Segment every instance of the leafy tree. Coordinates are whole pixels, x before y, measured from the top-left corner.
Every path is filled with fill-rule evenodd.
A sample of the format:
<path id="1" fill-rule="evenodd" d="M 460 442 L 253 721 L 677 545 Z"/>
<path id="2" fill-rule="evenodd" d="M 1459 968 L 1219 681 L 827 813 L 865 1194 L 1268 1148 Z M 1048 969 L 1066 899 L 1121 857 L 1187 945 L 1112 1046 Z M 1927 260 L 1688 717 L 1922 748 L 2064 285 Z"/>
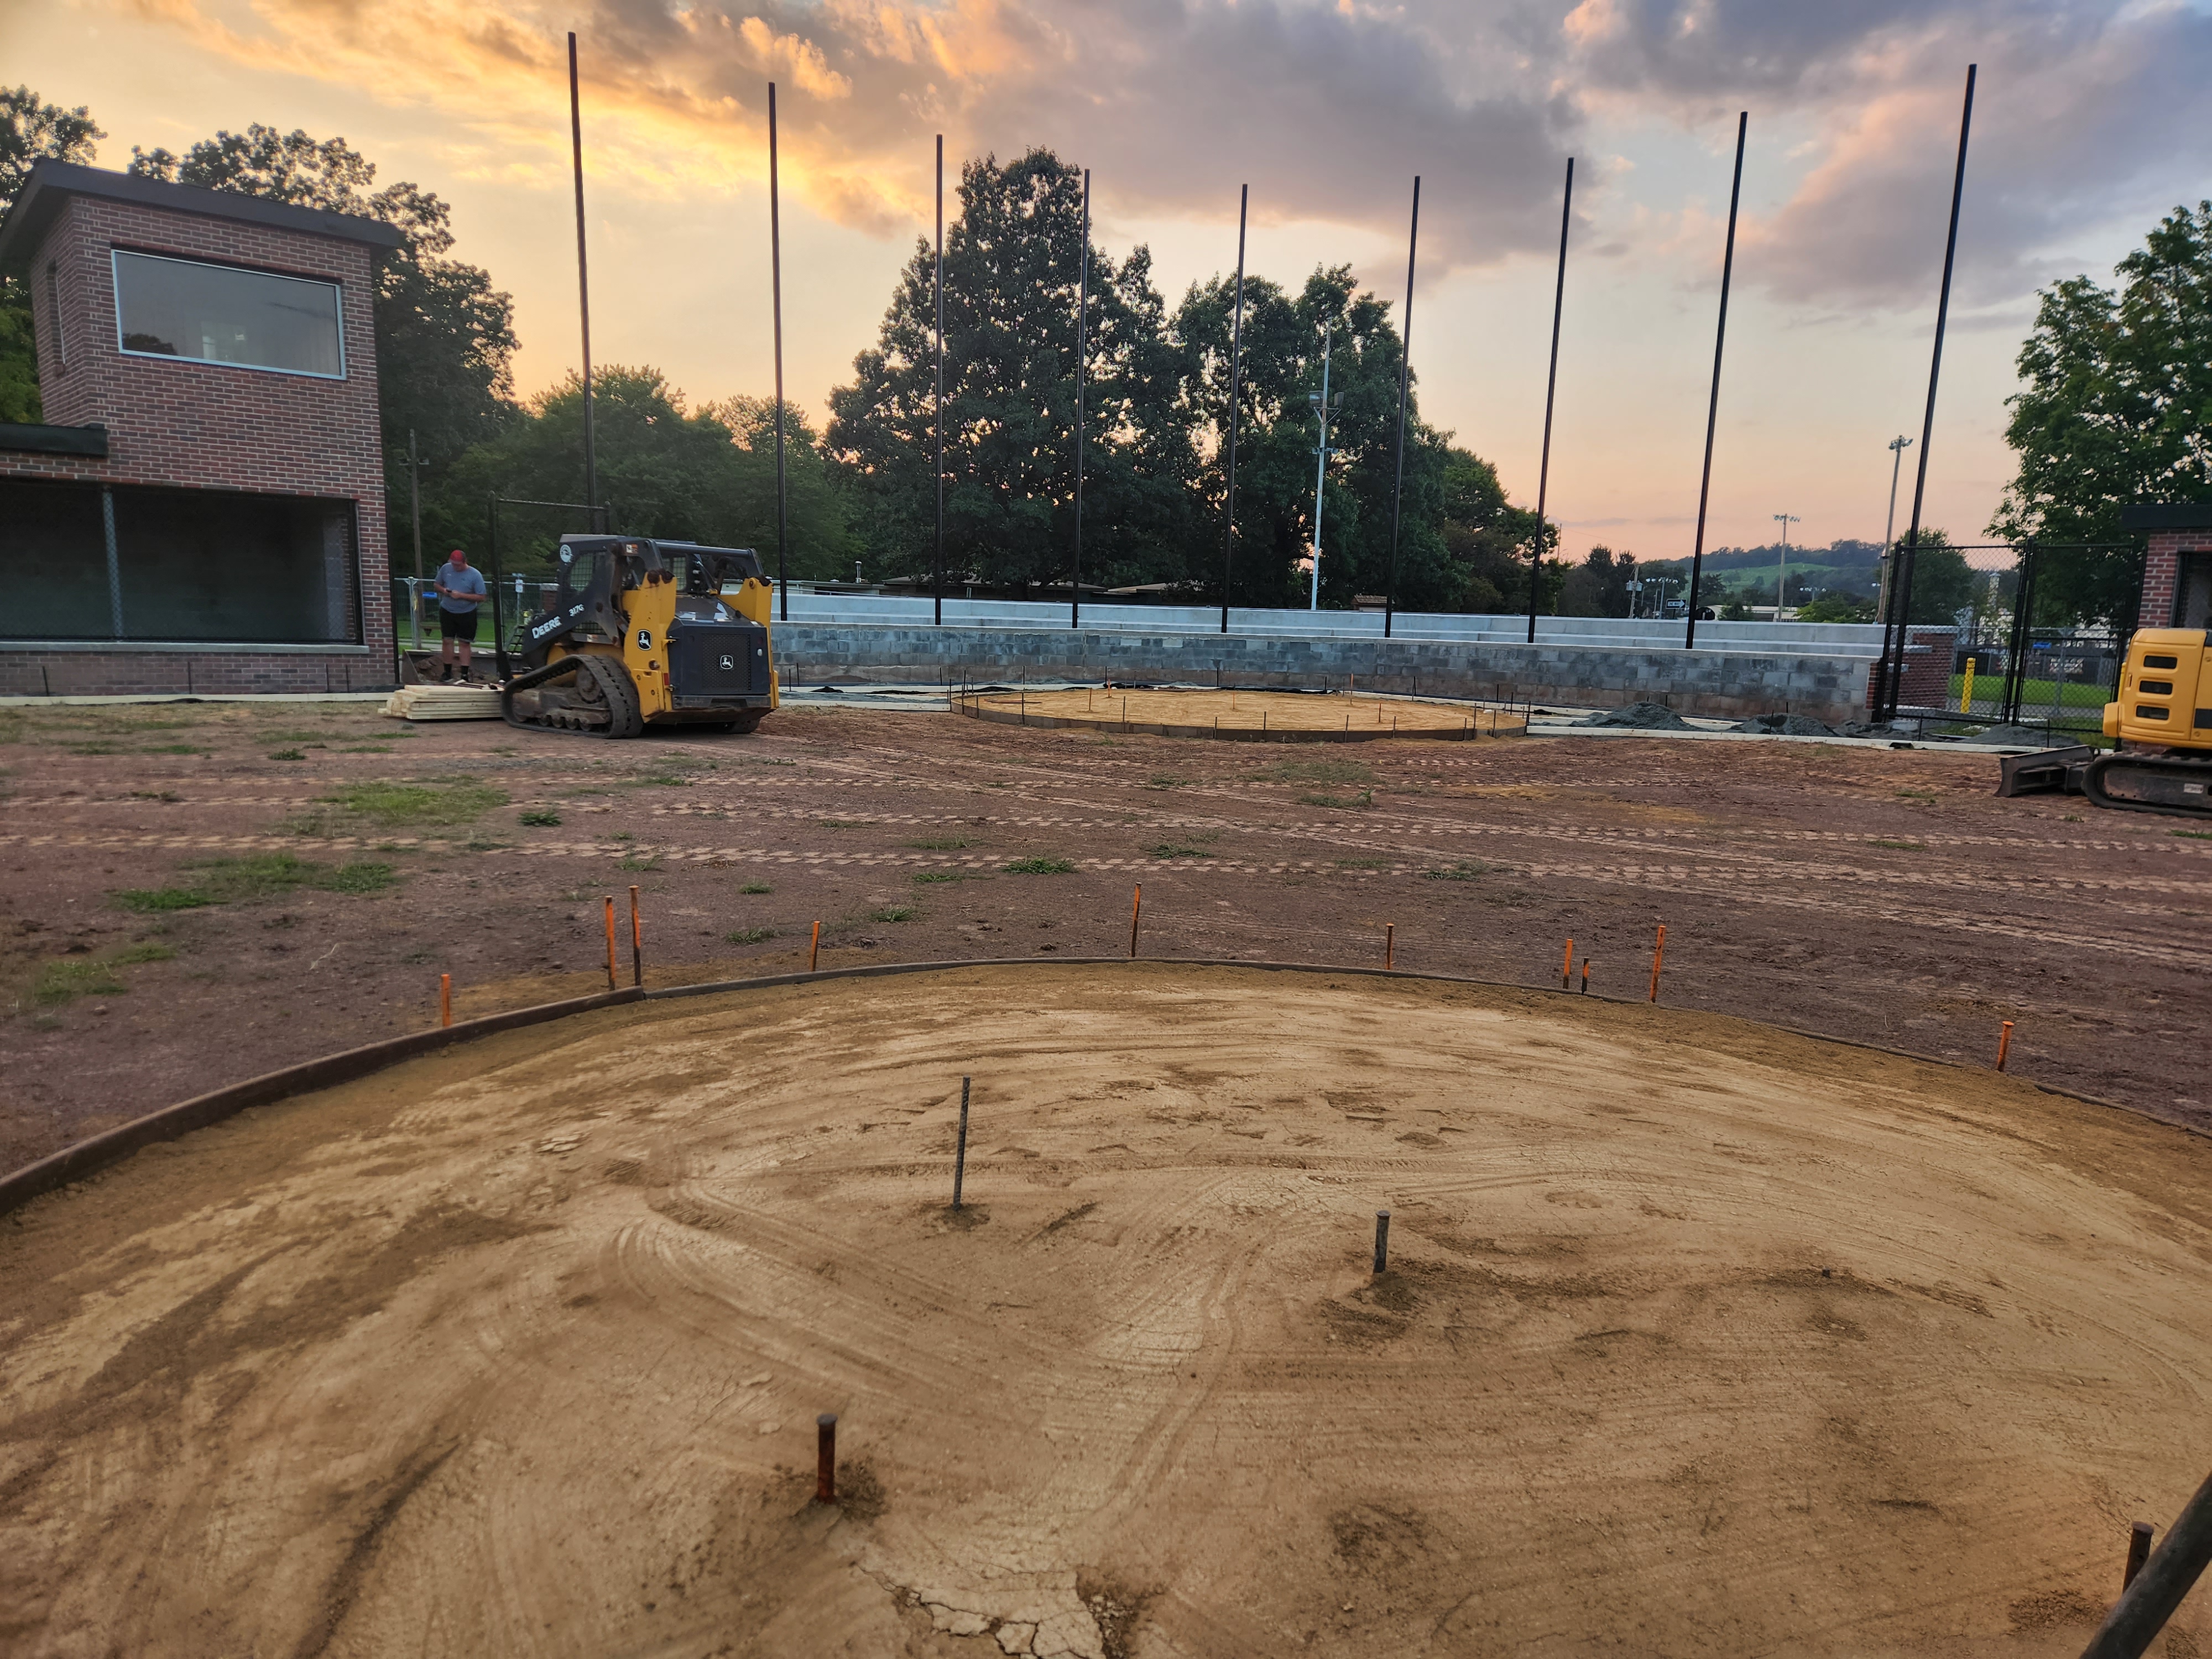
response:
<path id="1" fill-rule="evenodd" d="M 1980 578 L 1941 528 L 1925 527 L 1921 531 L 1915 556 L 1908 622 L 1914 624 L 1942 625 L 1952 623 L 1957 611 L 1974 606 Z M 1908 538 L 1900 537 L 1893 547 L 1901 559 Z"/>
<path id="2" fill-rule="evenodd" d="M 11 208 L 34 161 L 44 157 L 85 164 L 92 160 L 94 143 L 106 136 L 94 123 L 85 106 L 70 111 L 45 102 L 27 86 L 0 89 L 0 217 Z M 14 272 L 0 272 L 0 422 L 37 423 L 44 419 L 38 387 L 35 341 L 30 293 L 23 278 Z"/>
<path id="3" fill-rule="evenodd" d="M 1443 467 L 1441 532 L 1447 556 L 1459 574 L 1457 603 L 1449 608 L 1479 613 L 1525 614 L 1530 603 L 1528 562 L 1538 541 L 1538 521 L 1533 510 L 1511 507 L 1492 464 L 1455 445 L 1448 449 Z M 1567 572 L 1562 560 L 1544 559 L 1535 595 L 1539 614 L 1556 614 Z M 1557 527 L 1546 525 L 1540 543 L 1547 554 L 1557 545 Z"/>
<path id="4" fill-rule="evenodd" d="M 2124 542 L 2119 510 L 2128 504 L 2212 501 L 2212 200 L 2175 208 L 2117 268 L 2117 291 L 2079 276 L 2042 292 L 2036 322 L 2017 359 L 2026 389 L 2008 400 L 2013 413 L 2005 434 L 2020 463 L 1990 530 L 2011 539 Z M 2142 580 L 2140 555 L 2053 549 L 2043 555 L 2038 574 L 2038 622 L 2094 617 L 2132 626 Z"/>
<path id="5" fill-rule="evenodd" d="M 775 500 L 771 399 L 735 398 L 690 411 L 684 395 L 658 369 L 610 365 L 593 375 L 594 438 L 602 503 L 611 504 L 617 528 L 645 536 L 757 549 L 772 573 L 775 565 Z M 459 544 L 483 549 L 491 495 L 562 502 L 583 499 L 581 378 L 574 374 L 537 398 L 497 437 L 469 451 L 452 469 L 445 485 L 447 508 L 466 526 Z M 787 565 L 793 577 L 830 578 L 848 572 L 852 544 L 842 501 L 827 478 L 814 434 L 802 415 L 787 405 L 785 421 L 790 533 Z M 581 515 L 520 507 L 501 510 L 501 569 L 548 576 L 560 532 L 590 528 Z"/>
<path id="6" fill-rule="evenodd" d="M 1078 290 L 1082 263 L 1080 173 L 1041 149 L 1002 167 L 994 156 L 964 164 L 945 246 L 945 560 L 949 580 L 963 572 L 994 585 L 1066 580 L 1073 562 Z M 1176 364 L 1164 339 L 1164 306 L 1151 281 L 1149 251 L 1140 246 L 1119 266 L 1094 246 L 1090 255 L 1085 478 L 1085 582 L 1115 583 L 1151 576 L 1185 539 L 1194 457 L 1175 407 Z M 934 507 L 934 251 L 922 240 L 901 275 L 875 344 L 854 358 L 854 383 L 832 391 L 826 447 L 836 476 L 851 493 L 869 551 L 896 572 L 922 576 L 932 565 Z"/>
<path id="7" fill-rule="evenodd" d="M 1637 567 L 1633 554 L 1615 555 L 1606 546 L 1595 545 L 1587 556 L 1583 565 L 1567 574 L 1559 602 L 1559 615 L 1594 617 L 1627 617 L 1631 596 L 1626 584 L 1635 577 Z"/>
<path id="8" fill-rule="evenodd" d="M 1872 600 L 1850 593 L 1831 589 L 1799 607 L 1796 620 L 1807 623 L 1870 623 L 1875 620 L 1875 606 Z"/>
<path id="9" fill-rule="evenodd" d="M 451 209 L 438 196 L 405 181 L 373 191 L 376 167 L 340 137 L 318 141 L 298 129 L 287 135 L 255 123 L 242 135 L 225 131 L 194 144 L 180 157 L 165 149 L 133 149 L 130 171 L 135 174 L 375 218 L 403 232 L 406 242 L 377 261 L 374 307 L 379 358 L 381 424 L 395 551 L 404 543 L 409 504 L 408 434 L 412 430 L 423 465 L 427 544 L 465 538 L 471 514 L 451 506 L 441 483 L 465 450 L 495 435 L 514 415 L 510 361 L 518 343 L 512 327 L 513 303 L 483 268 L 452 258 Z"/>

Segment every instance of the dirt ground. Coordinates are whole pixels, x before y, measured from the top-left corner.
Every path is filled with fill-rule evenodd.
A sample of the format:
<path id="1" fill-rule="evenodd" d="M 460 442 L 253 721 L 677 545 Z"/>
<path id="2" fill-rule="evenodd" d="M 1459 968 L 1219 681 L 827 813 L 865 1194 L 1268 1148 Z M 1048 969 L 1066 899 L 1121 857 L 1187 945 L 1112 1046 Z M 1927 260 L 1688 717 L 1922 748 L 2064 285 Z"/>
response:
<path id="1" fill-rule="evenodd" d="M 823 983 L 621 1010 L 488 1040 L 171 1142 L 0 1223 L 0 1647 L 11 1654 L 1069 1655 L 1097 1659 L 1319 1654 L 2073 1654 L 2115 1595 L 2130 1522 L 2169 1520 L 2203 1474 L 2212 1347 L 2212 1140 L 2006 1079 L 1823 1045 L 1724 1017 L 1319 973 L 1113 964 Z M 815 1414 L 839 1413 L 844 1507 L 811 1504 Z M 948 1209 L 961 1076 L 975 1080 L 964 1212 Z M 2212 1642 L 2212 1589 L 2199 1589 L 2161 1650 L 2194 1656 Z M 1376 1210 L 1392 1211 L 1390 1269 L 1370 1273 Z"/>
<path id="2" fill-rule="evenodd" d="M 2017 1073 L 2209 1127 L 2203 1065 L 2212 842 L 2168 818 L 2105 812 L 2062 799 L 1996 800 L 1990 757 L 1803 744 L 1583 738 L 1380 742 L 1327 751 L 994 726 L 951 715 L 786 708 L 751 738 L 649 738 L 626 744 L 520 732 L 495 723 L 401 724 L 358 705 L 163 704 L 0 709 L 0 1167 L 15 1167 L 99 1129 L 216 1086 L 435 1019 L 440 973 L 452 973 L 462 1016 L 604 986 L 603 896 L 640 887 L 649 979 L 656 984 L 801 969 L 818 919 L 824 963 L 1125 952 L 1133 885 L 1144 884 L 1144 953 L 1376 963 L 1390 923 L 1401 966 L 1553 986 L 1566 937 L 1594 963 L 1596 993 L 1641 996 L 1657 924 L 1668 927 L 1662 1000 L 1983 1063 L 2011 1018 Z"/>
<path id="3" fill-rule="evenodd" d="M 1182 728 L 1160 734 L 1184 737 L 1220 732 L 1313 732 L 1363 743 L 1398 732 L 1452 738 L 1521 734 L 1528 723 L 1522 714 L 1447 702 L 1391 697 L 1244 690 L 1129 689 L 1110 687 L 970 693 L 960 699 L 960 712 L 1027 721 L 1066 723 L 1119 736 L 1124 728 Z"/>

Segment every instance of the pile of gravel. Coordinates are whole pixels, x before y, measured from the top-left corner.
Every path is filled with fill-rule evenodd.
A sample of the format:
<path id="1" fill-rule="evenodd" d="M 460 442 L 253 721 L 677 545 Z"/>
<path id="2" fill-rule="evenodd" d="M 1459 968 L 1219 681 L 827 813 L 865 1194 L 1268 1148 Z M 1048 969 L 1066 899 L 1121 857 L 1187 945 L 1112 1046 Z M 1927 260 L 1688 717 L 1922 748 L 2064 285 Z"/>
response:
<path id="1" fill-rule="evenodd" d="M 1735 728 L 1738 732 L 1808 737 L 1834 737 L 1840 734 L 1823 722 L 1797 714 L 1766 714 L 1739 722 Z"/>
<path id="2" fill-rule="evenodd" d="M 1650 702 L 1640 702 L 1616 709 L 1597 712 L 1573 723 L 1578 726 L 1627 728 L 1646 730 L 1692 730 L 1688 723 L 1663 705 Z"/>

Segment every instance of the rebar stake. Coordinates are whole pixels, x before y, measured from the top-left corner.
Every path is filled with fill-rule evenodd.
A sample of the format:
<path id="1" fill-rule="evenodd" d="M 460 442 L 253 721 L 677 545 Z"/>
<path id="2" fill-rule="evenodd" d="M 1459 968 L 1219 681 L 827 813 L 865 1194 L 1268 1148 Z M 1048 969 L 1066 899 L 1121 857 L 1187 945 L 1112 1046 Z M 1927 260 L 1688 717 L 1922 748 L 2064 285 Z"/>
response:
<path id="1" fill-rule="evenodd" d="M 2132 1524 L 2124 1570 L 2123 1593 L 2133 1583 L 2150 1555 L 2154 1530 L 2151 1522 L 2138 1521 Z"/>
<path id="2" fill-rule="evenodd" d="M 1379 1276 L 1386 1271 L 1390 1213 L 1387 1209 L 1376 1212 L 1373 1273 Z"/>
<path id="3" fill-rule="evenodd" d="M 828 1504 L 836 1503 L 835 1477 L 836 1414 L 825 1413 L 817 1415 L 817 1487 L 815 1502 Z"/>
<path id="4" fill-rule="evenodd" d="M 957 1212 L 963 1206 L 962 1193 L 964 1178 L 964 1158 L 969 1123 L 971 1078 L 963 1075 L 956 1154 L 956 1170 L 951 1208 Z"/>

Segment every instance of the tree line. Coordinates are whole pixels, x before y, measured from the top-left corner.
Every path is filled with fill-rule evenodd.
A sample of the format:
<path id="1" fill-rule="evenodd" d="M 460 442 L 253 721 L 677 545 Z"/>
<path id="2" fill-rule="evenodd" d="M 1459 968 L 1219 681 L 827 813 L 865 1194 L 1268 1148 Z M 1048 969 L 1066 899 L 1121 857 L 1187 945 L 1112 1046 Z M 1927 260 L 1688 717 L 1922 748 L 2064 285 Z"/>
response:
<path id="1" fill-rule="evenodd" d="M 1626 615 L 1636 559 L 1601 547 L 1574 566 L 1556 557 L 1557 530 L 1510 503 L 1494 466 L 1421 418 L 1414 375 L 1400 473 L 1396 402 L 1403 350 L 1388 301 L 1359 289 L 1346 266 L 1320 266 L 1295 285 L 1251 274 L 1243 282 L 1234 540 L 1227 520 L 1233 284 L 1218 276 L 1167 302 L 1142 245 L 1119 259 L 1083 240 L 1079 171 L 1039 148 L 1003 164 L 990 155 L 963 164 L 945 244 L 945 571 L 947 581 L 1018 592 L 1064 591 L 1076 574 L 1074 466 L 1079 292 L 1084 390 L 1083 584 L 1220 600 L 1255 606 L 1304 603 L 1324 343 L 1334 406 L 1322 501 L 1322 604 L 1341 609 L 1391 586 L 1393 493 L 1397 495 L 1395 595 L 1406 610 L 1517 612 L 1528 606 L 1531 556 L 1541 614 Z M 256 125 L 172 152 L 132 149 L 131 173 L 378 218 L 403 232 L 404 245 L 379 261 L 374 296 L 394 569 L 408 568 L 416 481 L 426 549 L 483 545 L 491 495 L 573 501 L 582 496 L 581 387 L 574 378 L 526 398 L 514 394 L 513 302 L 482 267 L 455 258 L 449 205 L 410 181 L 375 188 L 376 167 L 346 143 Z M 2117 288 L 2072 277 L 2043 292 L 2007 434 L 2019 464 L 1990 532 L 2015 540 L 2123 543 L 2122 506 L 2212 499 L 2212 202 L 2176 209 L 2118 269 Z M 927 585 L 936 546 L 934 250 L 918 241 L 849 382 L 832 389 L 823 429 L 787 405 L 791 572 L 805 580 L 851 573 Z M 773 550 L 775 534 L 772 402 L 743 396 L 695 404 L 655 367 L 611 365 L 593 379 L 600 489 L 626 530 Z M 2096 618 L 2133 624 L 2140 553 L 2052 548 L 2039 578 L 2038 623 Z M 21 87 L 0 89 L 0 212 L 40 155 L 86 162 L 103 133 L 85 108 L 61 109 Z M 0 421 L 40 419 L 28 294 L 20 271 L 0 272 Z M 1923 531 L 1913 595 L 1916 621 L 1969 578 L 1947 538 Z M 575 516 L 518 507 L 504 523 L 519 563 L 533 568 Z M 1757 564 L 1768 550 L 1721 550 L 1711 568 Z M 1861 604 L 1838 580 L 1814 603 Z"/>

